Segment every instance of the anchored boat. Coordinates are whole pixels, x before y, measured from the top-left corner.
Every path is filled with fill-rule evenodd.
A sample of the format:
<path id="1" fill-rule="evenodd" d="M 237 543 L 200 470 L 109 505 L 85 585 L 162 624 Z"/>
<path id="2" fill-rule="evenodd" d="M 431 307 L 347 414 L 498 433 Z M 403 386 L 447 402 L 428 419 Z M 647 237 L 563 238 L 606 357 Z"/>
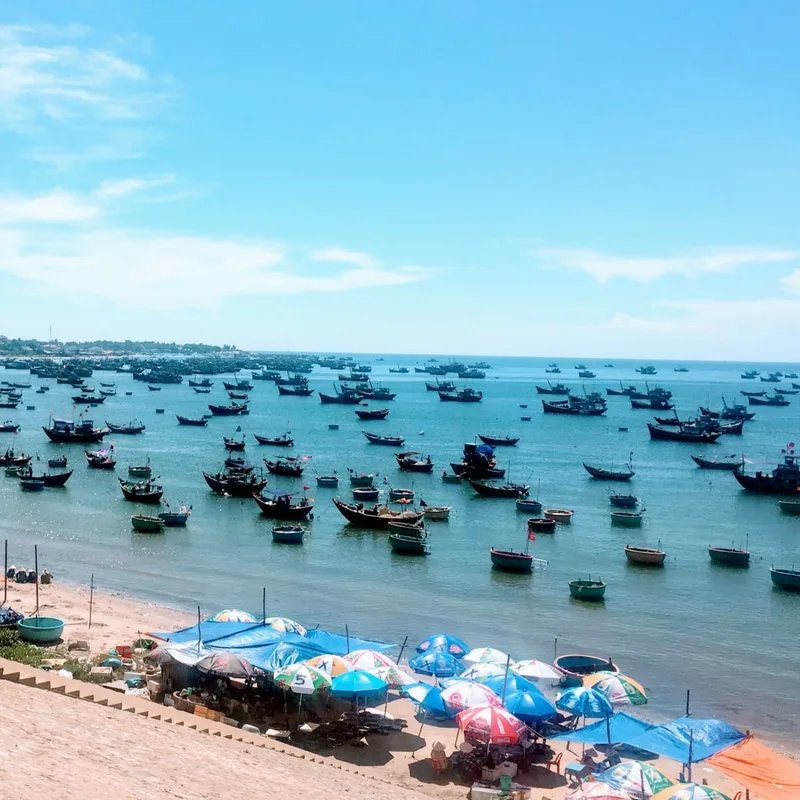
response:
<path id="1" fill-rule="evenodd" d="M 569 588 L 571 596 L 577 599 L 588 601 L 603 601 L 606 589 L 606 584 L 600 580 L 582 579 L 578 579 L 569 582 Z"/>
<path id="2" fill-rule="evenodd" d="M 663 566 L 666 554 L 662 549 L 625 545 L 625 552 L 627 560 L 631 563 L 648 566 Z"/>

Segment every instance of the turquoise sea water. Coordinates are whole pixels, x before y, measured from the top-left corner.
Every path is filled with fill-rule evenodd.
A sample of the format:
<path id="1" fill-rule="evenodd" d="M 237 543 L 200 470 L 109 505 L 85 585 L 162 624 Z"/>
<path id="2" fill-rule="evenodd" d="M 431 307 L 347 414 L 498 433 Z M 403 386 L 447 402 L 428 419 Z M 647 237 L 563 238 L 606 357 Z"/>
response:
<path id="1" fill-rule="evenodd" d="M 121 423 L 138 416 L 148 427 L 141 437 L 111 436 L 118 458 L 117 473 L 88 470 L 81 446 L 52 446 L 41 430 L 50 412 L 70 418 L 72 387 L 54 384 L 47 396 L 27 389 L 21 410 L 0 413 L 22 423 L 20 434 L 0 439 L 44 459 L 66 451 L 75 472 L 65 489 L 24 494 L 15 480 L 0 474 L 1 532 L 8 538 L 11 563 L 30 565 L 37 542 L 43 562 L 62 580 L 87 583 L 92 572 L 98 585 L 179 607 L 213 610 L 228 606 L 260 609 L 262 587 L 266 587 L 270 612 L 370 637 L 413 642 L 444 629 L 476 646 L 493 645 L 520 657 L 552 658 L 556 637 L 559 652 L 587 652 L 610 657 L 649 688 L 651 716 L 679 715 L 689 687 L 695 716 L 716 716 L 781 739 L 797 736 L 800 719 L 800 642 L 800 597 L 771 588 L 769 565 L 800 565 L 800 519 L 781 515 L 776 499 L 744 494 L 730 474 L 697 470 L 690 458 L 691 453 L 745 454 L 755 468 L 773 466 L 788 441 L 800 441 L 800 396 L 787 408 L 760 408 L 742 437 L 725 436 L 718 445 L 698 446 L 650 441 L 645 425 L 653 413 L 631 410 L 627 397 L 611 397 L 605 418 L 544 416 L 534 386 L 549 377 L 590 390 L 642 381 L 631 362 L 584 362 L 599 378 L 580 382 L 571 362 L 562 361 L 562 375 L 545 376 L 546 359 L 494 358 L 486 380 L 471 383 L 485 393 L 481 404 L 445 404 L 424 388 L 425 375 L 389 375 L 389 366 L 422 364 L 424 357 L 361 356 L 374 365 L 373 378 L 398 391 L 390 412 L 385 422 L 358 422 L 350 406 L 322 406 L 317 398 L 279 397 L 273 383 L 257 382 L 248 418 L 213 418 L 205 429 L 178 426 L 174 414 L 200 415 L 208 402 L 227 402 L 220 375 L 210 395 L 196 395 L 186 384 L 152 392 L 126 375 L 97 372 L 89 383 L 116 380 L 119 394 L 85 415 Z M 260 516 L 254 502 L 214 496 L 200 473 L 220 469 L 226 454 L 221 441 L 241 424 L 244 432 L 275 435 L 291 429 L 296 442 L 293 454 L 310 456 L 305 480 L 270 478 L 270 488 L 310 487 L 318 509 L 303 547 L 273 545 L 270 520 Z M 526 515 L 516 512 L 513 502 L 477 498 L 468 486 L 442 484 L 440 473 L 478 433 L 520 435 L 518 447 L 497 450 L 500 465 L 511 469 L 511 479 L 528 481 L 545 505 L 575 509 L 574 523 L 532 543 L 531 552 L 550 563 L 530 577 L 497 573 L 490 568 L 489 547 L 524 547 Z M 339 470 L 342 497 L 349 498 L 346 468 L 379 472 L 393 487 L 412 487 L 427 503 L 453 506 L 450 522 L 430 522 L 432 554 L 423 560 L 393 556 L 383 533 L 349 528 L 330 501 L 337 491 L 315 488 L 314 474 Z M 738 378 L 745 367 L 792 372 L 791 366 L 688 362 L 689 374 L 673 373 L 674 364 L 656 363 L 660 373 L 649 381 L 672 389 L 679 413 L 686 417 L 700 404 L 721 407 L 721 398 L 742 400 L 739 390 L 772 387 Z M 194 505 L 188 527 L 152 537 L 131 532 L 129 515 L 148 509 L 124 502 L 116 478 L 149 456 L 169 501 Z M 590 479 L 580 462 L 621 466 L 632 452 L 636 475 L 628 487 L 645 501 L 647 519 L 641 530 L 611 527 L 607 494 L 620 486 Z M 437 465 L 432 476 L 400 473 L 389 448 L 370 446 L 363 430 L 405 435 L 407 448 L 430 454 Z M 731 570 L 710 564 L 706 545 L 743 546 L 747 538 L 754 558 L 750 570 Z M 571 600 L 567 581 L 591 574 L 608 582 L 607 600 L 601 607 Z M 660 541 L 669 558 L 663 571 L 628 566 L 622 549 L 627 542 L 655 547 Z M 286 451 L 257 445 L 248 435 L 247 456 L 258 463 Z M 315 368 L 310 384 L 329 392 L 334 372 Z M 3 380 L 28 380 L 28 374 L 4 369 Z"/>

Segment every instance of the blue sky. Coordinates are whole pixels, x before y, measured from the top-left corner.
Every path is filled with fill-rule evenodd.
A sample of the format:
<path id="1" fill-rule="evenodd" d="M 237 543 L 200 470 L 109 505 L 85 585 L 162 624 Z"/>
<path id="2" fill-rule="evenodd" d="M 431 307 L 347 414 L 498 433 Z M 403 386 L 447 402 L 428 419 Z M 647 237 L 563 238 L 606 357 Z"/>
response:
<path id="1" fill-rule="evenodd" d="M 6 0 L 0 25 L 0 308 L 3 334 L 45 337 L 50 323 L 59 338 L 148 338 L 209 341 L 262 349 L 793 360 L 800 328 L 800 106 L 796 89 L 799 6 L 791 2 L 519 2 L 324 0 L 297 3 L 80 0 L 72 2 Z"/>

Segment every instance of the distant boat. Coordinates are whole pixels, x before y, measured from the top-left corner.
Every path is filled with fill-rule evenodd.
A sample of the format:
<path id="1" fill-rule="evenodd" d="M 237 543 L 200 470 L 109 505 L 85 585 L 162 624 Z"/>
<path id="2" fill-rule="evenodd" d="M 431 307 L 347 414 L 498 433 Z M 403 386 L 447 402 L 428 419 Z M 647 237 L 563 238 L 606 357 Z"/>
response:
<path id="1" fill-rule="evenodd" d="M 635 474 L 629 463 L 628 469 L 624 471 L 618 471 L 610 470 L 589 465 L 583 462 L 583 466 L 590 475 L 594 478 L 602 480 L 621 481 L 626 481 L 631 479 Z"/>
<path id="2" fill-rule="evenodd" d="M 429 456 L 427 459 L 416 458 L 421 454 L 413 451 L 407 452 L 395 455 L 396 460 L 400 469 L 404 471 L 414 472 L 429 473 L 433 471 L 434 465 Z"/>
<path id="3" fill-rule="evenodd" d="M 176 415 L 179 425 L 194 426 L 206 426 L 208 423 L 208 417 L 190 418 L 179 415 Z"/>
<path id="4" fill-rule="evenodd" d="M 501 446 L 515 446 L 519 441 L 519 437 L 496 437 L 478 434 L 478 437 L 483 443 L 494 447 Z"/>
<path id="5" fill-rule="evenodd" d="M 379 409 L 357 410 L 355 412 L 359 419 L 364 420 L 381 420 L 386 418 L 389 413 L 389 408 L 385 409 Z"/>
<path id="6" fill-rule="evenodd" d="M 290 447 L 294 445 L 294 440 L 289 435 L 289 433 L 285 433 L 277 437 L 269 437 L 253 434 L 254 437 L 260 445 L 265 445 L 283 447 Z"/>
<path id="7" fill-rule="evenodd" d="M 364 436 L 366 437 L 370 444 L 394 447 L 399 447 L 403 445 L 405 441 L 404 437 L 396 436 L 383 436 L 367 432 L 363 432 Z"/>
<path id="8" fill-rule="evenodd" d="M 591 379 L 596 377 L 595 373 L 589 370 L 580 370 L 578 374 L 580 378 Z"/>
<path id="9" fill-rule="evenodd" d="M 482 401 L 482 392 L 474 390 L 468 387 L 460 391 L 454 392 L 444 392 L 440 390 L 438 393 L 440 401 L 447 402 L 476 403 Z"/>
<path id="10" fill-rule="evenodd" d="M 744 461 L 741 459 L 722 461 L 715 459 L 706 459 L 699 456 L 691 455 L 692 460 L 702 469 L 721 470 L 735 471 L 743 469 Z"/>
<path id="11" fill-rule="evenodd" d="M 704 427 L 693 426 L 688 424 L 682 423 L 677 430 L 659 426 L 648 423 L 647 425 L 651 439 L 695 443 L 714 443 L 719 437 L 722 431 L 711 431 Z"/>
<path id="12" fill-rule="evenodd" d="M 728 566 L 737 567 L 745 567 L 749 566 L 750 560 L 750 551 L 738 549 L 731 547 L 718 547 L 708 546 L 708 551 L 711 561 Z"/>
<path id="13" fill-rule="evenodd" d="M 569 394 L 569 389 L 566 385 L 558 383 L 559 384 L 552 384 L 548 380 L 548 386 L 544 387 L 540 385 L 536 385 L 536 390 L 538 394 L 551 395 L 556 395 L 565 396 Z"/>
<path id="14" fill-rule="evenodd" d="M 630 495 L 613 494 L 609 496 L 610 504 L 616 507 L 627 508 L 635 508 L 639 501 L 638 496 Z"/>
<path id="15" fill-rule="evenodd" d="M 475 492 L 483 497 L 517 499 L 526 497 L 529 492 L 529 485 L 509 483 L 504 485 L 491 484 L 483 481 L 474 480 L 470 479 L 469 482 Z"/>
<path id="16" fill-rule="evenodd" d="M 688 373 L 689 369 L 685 367 L 676 367 L 675 369 L 674 367 L 674 372 L 679 373 Z"/>
<path id="17" fill-rule="evenodd" d="M 752 406 L 767 406 L 786 407 L 790 405 L 790 401 L 778 394 L 772 396 L 764 397 L 748 396 L 748 403 Z"/>
<path id="18" fill-rule="evenodd" d="M 242 404 L 232 403 L 228 406 L 224 406 L 212 404 L 207 405 L 213 416 L 228 416 L 245 415 L 249 413 L 248 406 L 246 403 Z"/>
<path id="19" fill-rule="evenodd" d="M 337 476 L 333 475 L 331 476 L 317 476 L 316 479 L 317 486 L 323 488 L 336 488 L 339 484 L 339 480 Z"/>
<path id="20" fill-rule="evenodd" d="M 663 566 L 666 554 L 662 549 L 625 545 L 625 554 L 628 561 L 632 563 L 648 566 Z"/>
<path id="21" fill-rule="evenodd" d="M 638 512 L 614 510 L 610 512 L 610 517 L 613 524 L 630 527 L 637 526 L 641 526 L 643 519 L 643 512 L 639 511 Z"/>

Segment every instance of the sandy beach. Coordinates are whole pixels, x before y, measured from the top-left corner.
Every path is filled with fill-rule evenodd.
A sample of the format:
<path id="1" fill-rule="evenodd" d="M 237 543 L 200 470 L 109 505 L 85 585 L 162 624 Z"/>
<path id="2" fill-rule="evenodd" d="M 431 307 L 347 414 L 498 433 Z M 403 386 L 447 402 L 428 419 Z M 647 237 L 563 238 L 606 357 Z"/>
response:
<path id="1" fill-rule="evenodd" d="M 0 720 L 15 729 L 14 739 L 2 756 L 13 760 L 12 783 L 18 794 L 45 789 L 51 797 L 105 797 L 112 785 L 117 796 L 132 797 L 234 798 L 249 786 L 265 797 L 283 797 L 299 783 L 312 789 L 320 779 L 317 774 L 300 774 L 296 763 L 280 753 L 242 749 L 231 751 L 235 743 L 210 739 L 191 732 L 31 689 L 0 682 Z M 432 743 L 441 741 L 449 754 L 455 749 L 457 731 L 454 723 L 421 724 L 410 701 L 390 694 L 388 712 L 409 722 L 404 732 L 371 737 L 365 747 L 342 746 L 322 756 L 390 783 L 380 794 L 387 798 L 409 798 L 424 795 L 448 798 L 465 797 L 469 789 L 452 773 L 434 777 L 429 760 Z M 149 631 L 174 629 L 195 623 L 193 615 L 96 590 L 89 629 L 89 588 L 54 584 L 40 587 L 40 613 L 61 616 L 66 622 L 64 640 L 87 640 L 93 654 L 104 653 L 118 644 L 126 644 Z M 571 792 L 563 776 L 563 765 L 580 757 L 579 746 L 570 751 L 556 743 L 555 750 L 563 753 L 561 774 L 536 766 L 517 781 L 533 786 L 532 797 L 560 800 Z M 335 783 L 321 778 L 327 797 L 371 796 L 375 788 L 359 786 L 361 776 L 337 774 Z M 9 583 L 8 604 L 28 615 L 35 610 L 35 587 Z M 694 766 L 694 777 L 733 796 L 742 788 L 730 779 L 699 764 Z M 55 751 L 72 753 L 55 777 L 47 777 L 40 768 L 40 762 Z M 656 765 L 677 780 L 680 764 L 659 758 Z M 267 770 L 274 780 L 267 788 L 259 774 Z M 160 785 L 166 775 L 170 786 Z"/>

